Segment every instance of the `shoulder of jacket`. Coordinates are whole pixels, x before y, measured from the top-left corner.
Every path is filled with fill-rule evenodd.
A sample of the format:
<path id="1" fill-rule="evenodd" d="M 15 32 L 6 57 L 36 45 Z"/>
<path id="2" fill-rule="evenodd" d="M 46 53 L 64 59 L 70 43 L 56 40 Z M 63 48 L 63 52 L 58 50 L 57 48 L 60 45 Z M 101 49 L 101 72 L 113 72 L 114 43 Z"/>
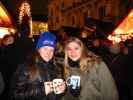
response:
<path id="1" fill-rule="evenodd" d="M 28 70 L 28 66 L 25 64 L 19 64 L 17 69 L 16 72 L 17 73 L 21 75 L 26 75 L 27 76 L 29 72 Z"/>
<path id="2" fill-rule="evenodd" d="M 54 57 L 54 62 L 59 64 L 63 64 L 64 62 L 64 58 L 62 57 Z"/>
<path id="3" fill-rule="evenodd" d="M 88 57 L 87 60 L 87 66 L 91 66 L 87 68 L 89 68 L 88 72 L 89 70 L 89 74 L 92 69 L 94 71 L 95 70 L 97 74 L 98 70 L 100 70 L 100 69 L 103 64 L 102 65 L 103 61 L 102 58 L 98 56 L 91 56 L 93 57 Z"/>

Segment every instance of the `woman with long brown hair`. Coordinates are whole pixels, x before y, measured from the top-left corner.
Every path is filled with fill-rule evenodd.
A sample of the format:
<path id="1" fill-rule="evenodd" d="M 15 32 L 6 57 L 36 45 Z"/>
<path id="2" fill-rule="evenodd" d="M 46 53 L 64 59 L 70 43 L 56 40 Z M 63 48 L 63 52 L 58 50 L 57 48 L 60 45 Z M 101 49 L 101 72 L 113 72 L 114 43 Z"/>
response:
<path id="1" fill-rule="evenodd" d="M 40 37 L 38 40 L 36 47 L 36 51 L 38 52 L 33 53 L 32 56 L 29 56 L 24 63 L 24 64 L 19 65 L 15 75 L 16 78 L 15 79 L 16 82 L 14 82 L 15 86 L 13 88 L 12 86 L 13 100 L 20 100 L 60 100 L 63 93 L 65 89 L 65 83 L 63 80 L 63 68 L 56 58 L 54 57 L 54 53 L 56 45 L 56 39 L 55 35 L 50 32 L 44 32 Z"/>

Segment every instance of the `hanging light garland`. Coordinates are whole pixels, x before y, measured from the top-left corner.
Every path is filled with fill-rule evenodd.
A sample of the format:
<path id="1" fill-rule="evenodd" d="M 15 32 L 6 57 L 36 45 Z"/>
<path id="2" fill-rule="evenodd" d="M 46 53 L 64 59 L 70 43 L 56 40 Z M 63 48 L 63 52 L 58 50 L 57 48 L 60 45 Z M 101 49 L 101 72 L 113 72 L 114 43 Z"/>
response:
<path id="1" fill-rule="evenodd" d="M 30 29 L 30 36 L 28 37 L 32 37 L 32 20 L 31 13 L 30 4 L 26 1 L 24 1 L 21 5 L 19 9 L 19 22 L 18 20 L 19 24 L 23 24 L 22 23 L 23 18 L 25 15 L 29 17 L 29 21 L 28 19 L 29 23 Z"/>
<path id="2" fill-rule="evenodd" d="M 29 4 L 27 1 L 24 1 L 21 5 L 19 9 L 19 24 L 21 24 L 23 19 L 24 15 L 28 15 L 27 16 L 31 17 L 30 5 Z"/>

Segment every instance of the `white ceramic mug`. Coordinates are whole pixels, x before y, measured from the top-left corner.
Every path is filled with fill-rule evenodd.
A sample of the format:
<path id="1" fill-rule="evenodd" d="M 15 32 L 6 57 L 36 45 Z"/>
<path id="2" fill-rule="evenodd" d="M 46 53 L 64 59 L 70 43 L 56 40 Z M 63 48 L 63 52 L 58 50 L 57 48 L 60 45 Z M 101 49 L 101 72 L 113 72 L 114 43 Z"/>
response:
<path id="1" fill-rule="evenodd" d="M 63 92 L 61 88 L 60 90 L 60 87 L 63 83 L 63 79 L 54 79 L 53 81 L 53 85 L 54 93 L 57 94 L 61 94 Z"/>
<path id="2" fill-rule="evenodd" d="M 72 76 L 67 78 L 67 84 L 68 86 L 72 86 L 72 89 L 77 89 L 75 88 L 80 87 L 80 76 L 76 75 L 72 75 Z"/>

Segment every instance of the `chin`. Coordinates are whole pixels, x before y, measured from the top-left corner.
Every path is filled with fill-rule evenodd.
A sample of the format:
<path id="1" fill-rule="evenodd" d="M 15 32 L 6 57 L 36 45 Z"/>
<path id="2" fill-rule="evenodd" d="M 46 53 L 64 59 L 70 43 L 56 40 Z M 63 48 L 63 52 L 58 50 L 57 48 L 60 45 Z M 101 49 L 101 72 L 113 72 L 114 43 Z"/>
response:
<path id="1" fill-rule="evenodd" d="M 74 58 L 71 60 L 76 61 L 79 59 Z"/>

